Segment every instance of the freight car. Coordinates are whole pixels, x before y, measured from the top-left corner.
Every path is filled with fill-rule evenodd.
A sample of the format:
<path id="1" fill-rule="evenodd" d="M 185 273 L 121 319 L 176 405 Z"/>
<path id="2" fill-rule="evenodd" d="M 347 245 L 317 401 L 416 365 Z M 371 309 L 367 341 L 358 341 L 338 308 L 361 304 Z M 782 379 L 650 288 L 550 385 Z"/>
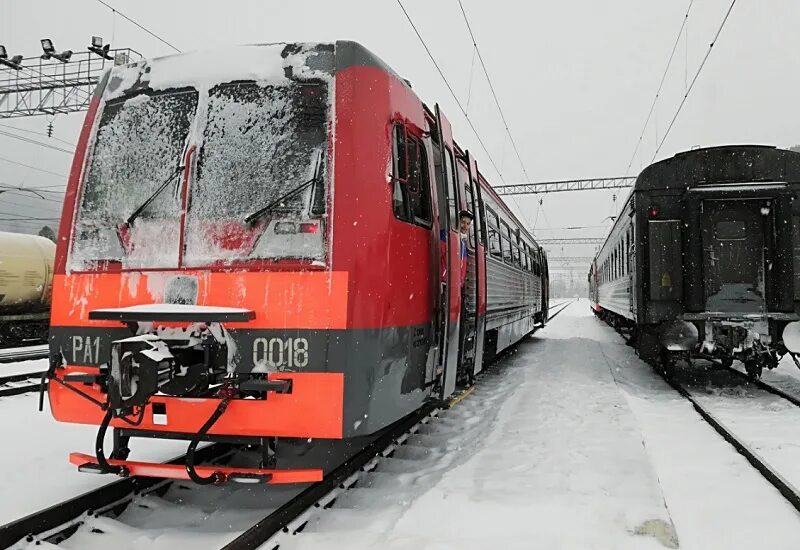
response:
<path id="1" fill-rule="evenodd" d="M 628 199 L 592 265 L 588 277 L 593 311 L 615 325 L 630 328 L 638 353 L 669 372 L 678 358 L 706 358 L 729 366 L 735 360 L 742 361 L 750 377 L 759 377 L 764 368 L 776 368 L 781 355 L 800 353 L 800 203 L 795 199 L 800 188 L 800 153 L 764 146 L 721 146 L 684 152 L 645 168 L 638 177 Z"/>
<path id="2" fill-rule="evenodd" d="M 47 337 L 55 245 L 48 239 L 34 235 L 0 232 L 0 347 L 17 345 L 26 341 L 44 341 Z"/>
<path id="3" fill-rule="evenodd" d="M 427 108 L 404 79 L 356 42 L 330 44 L 273 44 L 171 56 L 113 68 L 102 78 L 89 105 L 66 192 L 55 265 L 48 395 L 53 416 L 59 421 L 99 425 L 95 455 L 76 453 L 70 459 L 83 471 L 191 479 L 201 484 L 228 480 L 281 483 L 319 480 L 321 469 L 278 469 L 281 441 L 348 440 L 378 432 L 430 400 L 448 398 L 459 382 L 470 383 L 485 361 L 522 338 L 548 317 L 546 255 L 481 175 L 474 157 L 453 140 L 449 123 L 439 107 Z M 259 468 L 195 466 L 194 449 L 201 440 L 254 445 L 262 450 Z M 190 440 L 186 467 L 127 461 L 131 436 Z M 463 210 L 473 211 L 475 221 L 462 242 L 458 220 Z M 115 429 L 114 448 L 107 460 L 102 443 L 108 427 Z"/>

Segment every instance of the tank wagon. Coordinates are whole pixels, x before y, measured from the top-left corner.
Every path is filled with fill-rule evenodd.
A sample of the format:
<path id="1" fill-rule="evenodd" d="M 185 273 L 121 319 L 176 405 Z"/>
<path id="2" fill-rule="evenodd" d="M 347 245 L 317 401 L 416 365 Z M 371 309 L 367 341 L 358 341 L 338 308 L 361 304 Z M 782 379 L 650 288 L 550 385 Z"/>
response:
<path id="1" fill-rule="evenodd" d="M 46 340 L 49 318 L 55 244 L 45 238 L 34 235 L 0 232 L 0 346 L 11 346 L 32 340 Z"/>
<path id="2" fill-rule="evenodd" d="M 55 266 L 48 398 L 57 421 L 98 425 L 95 453 L 73 453 L 70 459 L 82 471 L 190 479 L 200 483 L 235 481 L 286 483 L 320 480 L 322 465 L 300 469 L 281 467 L 281 441 L 347 441 L 378 432 L 430 400 L 448 398 L 459 384 L 469 384 L 489 358 L 520 339 L 547 318 L 547 262 L 543 251 L 484 179 L 473 156 L 454 141 L 449 123 L 439 107 L 427 108 L 405 80 L 360 44 L 342 41 L 329 44 L 268 44 L 165 57 L 113 68 L 101 79 L 89 106 L 66 191 Z M 259 467 L 195 465 L 194 452 L 200 440 L 252 445 L 262 450 Z M 186 465 L 162 465 L 128 460 L 132 436 L 189 440 Z M 466 209 L 476 218 L 463 248 L 457 218 Z M 102 442 L 109 427 L 115 431 L 114 446 L 107 458 Z"/>
<path id="3" fill-rule="evenodd" d="M 726 365 L 740 359 L 751 377 L 759 377 L 764 368 L 774 368 L 785 353 L 800 354 L 800 203 L 796 199 L 800 184 L 800 153 L 760 145 L 711 147 L 684 152 L 643 169 L 609 235 L 592 264 L 588 277 L 593 311 L 615 325 L 631 328 L 639 355 L 657 362 L 668 372 L 679 357 L 712 359 Z"/>

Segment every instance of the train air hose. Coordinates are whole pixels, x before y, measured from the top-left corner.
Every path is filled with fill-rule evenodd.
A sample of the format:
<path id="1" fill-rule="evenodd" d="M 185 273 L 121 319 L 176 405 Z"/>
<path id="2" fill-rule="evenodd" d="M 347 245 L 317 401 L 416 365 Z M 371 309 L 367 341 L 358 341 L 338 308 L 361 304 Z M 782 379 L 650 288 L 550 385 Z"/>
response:
<path id="1" fill-rule="evenodd" d="M 194 462 L 196 449 L 200 441 L 223 414 L 233 396 L 231 392 L 223 389 L 222 392 L 223 398 L 212 415 L 208 419 L 193 438 L 190 443 L 186 455 L 186 470 L 191 480 L 197 484 L 206 485 L 224 481 L 224 474 L 217 472 L 212 473 L 210 476 L 204 477 L 197 473 Z"/>
<path id="2" fill-rule="evenodd" d="M 106 473 L 111 473 L 125 475 L 126 471 L 126 468 L 119 466 L 114 466 L 108 463 L 104 453 L 104 441 L 107 429 L 112 418 L 113 412 L 111 408 L 108 408 L 98 430 L 95 447 L 95 451 L 99 466 Z"/>

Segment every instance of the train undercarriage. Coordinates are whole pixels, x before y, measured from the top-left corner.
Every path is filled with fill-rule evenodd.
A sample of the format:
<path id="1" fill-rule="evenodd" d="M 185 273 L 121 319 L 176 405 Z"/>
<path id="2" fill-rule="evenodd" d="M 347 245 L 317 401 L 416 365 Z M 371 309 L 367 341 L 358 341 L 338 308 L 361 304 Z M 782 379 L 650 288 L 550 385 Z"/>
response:
<path id="1" fill-rule="evenodd" d="M 667 321 L 659 324 L 639 324 L 616 313 L 598 307 L 593 309 L 596 315 L 606 322 L 626 338 L 627 343 L 635 348 L 638 355 L 667 376 L 672 376 L 677 362 L 682 361 L 690 364 L 694 360 L 707 360 L 728 368 L 736 361 L 741 361 L 750 379 L 758 379 L 764 371 L 776 368 L 784 356 L 788 354 L 800 369 L 800 349 L 791 351 L 784 342 L 785 337 L 794 350 L 794 342 L 790 336 L 800 324 L 796 321 L 787 323 L 771 319 L 742 319 L 705 315 L 700 319 Z"/>

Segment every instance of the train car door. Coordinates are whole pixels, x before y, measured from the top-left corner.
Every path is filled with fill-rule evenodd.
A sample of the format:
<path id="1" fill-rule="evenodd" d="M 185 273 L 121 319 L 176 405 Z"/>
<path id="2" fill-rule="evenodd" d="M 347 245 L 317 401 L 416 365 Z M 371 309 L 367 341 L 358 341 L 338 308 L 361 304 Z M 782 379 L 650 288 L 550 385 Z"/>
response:
<path id="1" fill-rule="evenodd" d="M 705 311 L 762 313 L 765 309 L 765 271 L 764 267 L 765 227 L 765 216 L 761 213 L 766 201 L 760 200 L 703 200 L 702 205 L 702 230 Z"/>
<path id="2" fill-rule="evenodd" d="M 468 241 L 467 274 L 462 299 L 461 321 L 462 325 L 460 364 L 469 384 L 475 375 L 482 370 L 483 340 L 485 328 L 486 295 L 485 242 L 486 242 L 477 166 L 473 157 L 466 152 L 463 159 L 458 161 L 459 191 L 464 191 L 465 207 L 475 214 Z"/>
<path id="3" fill-rule="evenodd" d="M 435 112 L 438 140 L 442 147 L 441 177 L 437 178 L 437 189 L 440 235 L 440 243 L 443 253 L 443 270 L 439 302 L 440 321 L 439 325 L 441 346 L 441 350 L 438 369 L 442 371 L 440 396 L 442 400 L 452 394 L 455 389 L 457 377 L 459 352 L 458 338 L 460 330 L 460 241 L 458 230 L 459 199 L 456 186 L 452 132 L 450 124 L 437 103 Z"/>

